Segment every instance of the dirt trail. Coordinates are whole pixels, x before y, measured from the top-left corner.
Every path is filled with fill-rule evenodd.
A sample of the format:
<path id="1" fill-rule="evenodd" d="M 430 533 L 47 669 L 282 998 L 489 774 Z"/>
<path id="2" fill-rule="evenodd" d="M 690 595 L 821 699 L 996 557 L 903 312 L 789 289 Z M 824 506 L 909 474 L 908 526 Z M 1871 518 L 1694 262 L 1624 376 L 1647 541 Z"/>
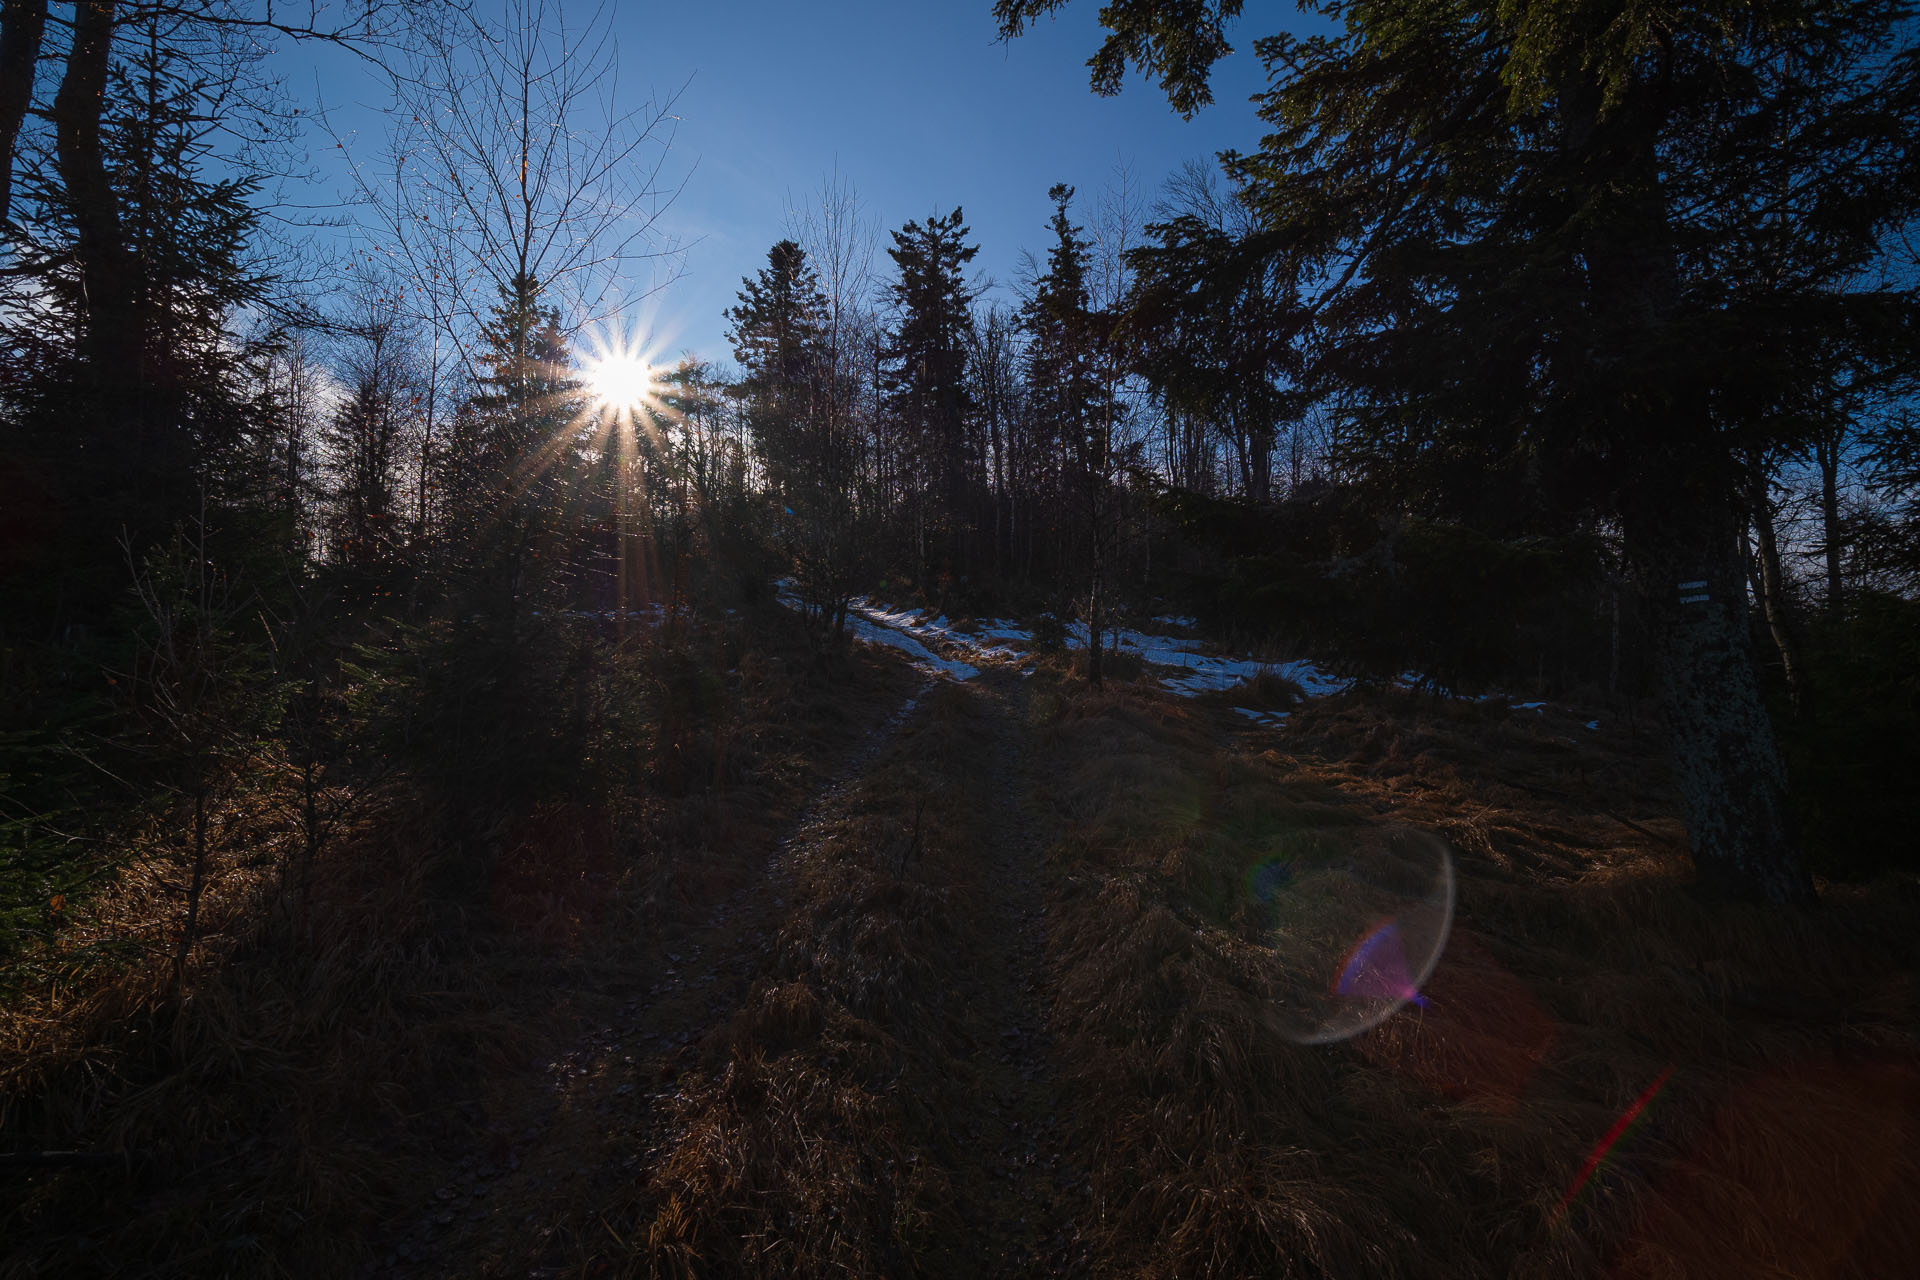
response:
<path id="1" fill-rule="evenodd" d="M 775 844 L 760 874 L 696 920 L 675 922 L 655 947 L 642 946 L 618 971 L 596 974 L 593 988 L 555 992 L 587 1027 L 574 1044 L 545 1065 L 545 1081 L 528 1080 L 523 1089 L 540 1095 L 523 1108 L 514 1126 L 488 1125 L 489 1142 L 462 1155 L 449 1179 L 430 1191 L 376 1252 L 373 1277 L 546 1273 L 540 1258 L 578 1255 L 578 1242 L 559 1239 L 550 1223 L 572 1215 L 543 1212 L 543 1206 L 598 1201 L 611 1180 L 630 1176 L 663 1134 L 662 1107 L 702 1037 L 728 1017 L 772 963 L 772 946 L 785 905 L 782 869 L 787 852 L 806 843 L 812 830 L 829 820 L 916 709 L 931 685 L 925 683 L 871 729 Z M 601 1158 L 610 1127 L 636 1138 L 652 1138 L 610 1162 Z"/>
<path id="2" fill-rule="evenodd" d="M 983 963 L 955 976 L 974 1048 L 954 1069 L 972 1076 L 974 1086 L 959 1095 L 968 1103 L 951 1120 L 951 1132 L 968 1138 L 953 1160 L 954 1181 L 962 1194 L 959 1206 L 976 1246 L 974 1274 L 986 1276 L 1082 1275 L 1087 1259 L 1077 1235 L 1087 1195 L 1085 1174 L 1068 1146 L 1069 1099 L 1060 1089 L 1048 1026 L 1052 989 L 1046 956 L 1045 850 L 1048 824 L 1034 808 L 1027 684 L 1008 668 L 990 670 L 971 686 L 986 702 L 992 720 L 993 782 L 981 828 L 986 837 L 979 850 Z"/>
<path id="3" fill-rule="evenodd" d="M 596 975 L 589 989 L 558 992 L 588 1029 L 548 1066 L 539 1101 L 520 1109 L 511 1133 L 494 1124 L 490 1146 L 468 1152 L 382 1249 L 374 1276 L 568 1275 L 633 1251 L 596 1207 L 617 1203 L 622 1188 L 644 1179 L 675 1141 L 673 1107 L 681 1074 L 698 1067 L 699 1046 L 778 971 L 777 941 L 795 900 L 791 868 L 830 844 L 826 834 L 844 821 L 932 684 L 926 684 L 870 731 L 774 846 L 760 874 L 702 917 L 683 924 L 656 947 L 633 946 L 617 970 Z M 950 1058 L 921 1061 L 899 1085 L 944 1099 L 938 1133 L 922 1135 L 951 1188 L 950 1231 L 923 1262 L 935 1272 L 976 1276 L 1079 1275 L 1088 1267 L 1077 1229 L 1086 1221 L 1087 1178 L 1068 1147 L 1070 1101 L 1059 1087 L 1048 1028 L 1052 989 L 1046 961 L 1046 819 L 1034 806 L 1027 682 L 1010 666 L 992 666 L 960 689 L 977 703 L 988 733 L 951 766 L 975 808 L 966 828 L 978 854 L 964 861 L 974 947 L 954 967 L 945 1003 L 958 1014 L 960 1050 Z"/>

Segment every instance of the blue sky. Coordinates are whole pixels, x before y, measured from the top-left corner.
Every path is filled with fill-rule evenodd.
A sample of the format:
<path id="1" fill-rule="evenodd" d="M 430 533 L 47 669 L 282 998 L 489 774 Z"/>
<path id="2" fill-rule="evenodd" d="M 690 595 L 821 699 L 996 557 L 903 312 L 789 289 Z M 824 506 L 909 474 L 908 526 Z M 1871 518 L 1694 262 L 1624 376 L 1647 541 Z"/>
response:
<path id="1" fill-rule="evenodd" d="M 612 14 L 627 105 L 680 88 L 672 165 L 688 182 L 661 224 L 687 246 L 681 273 L 647 308 L 675 354 L 687 347 L 706 357 L 729 358 L 722 312 L 786 227 L 789 201 L 804 202 L 834 169 L 857 187 L 864 210 L 885 230 L 961 204 L 981 250 L 972 267 L 1010 288 L 1023 250 L 1045 251 L 1049 185 L 1074 183 L 1085 210 L 1122 162 L 1149 201 L 1183 161 L 1256 144 L 1261 130 L 1249 99 L 1265 78 L 1249 47 L 1255 37 L 1302 20 L 1291 8 L 1242 20 L 1228 31 L 1237 51 L 1215 70 L 1215 104 L 1187 122 L 1171 111 L 1158 87 L 1136 76 L 1118 98 L 1099 98 L 1088 89 L 1085 62 L 1099 44 L 1098 3 L 1082 0 L 1009 45 L 999 42 L 988 0 L 797 3 L 719 0 L 702 4 L 616 4 Z M 330 60 L 307 70 L 333 104 L 377 102 L 376 83 L 347 64 Z"/>
<path id="2" fill-rule="evenodd" d="M 1247 98 L 1262 82 L 1260 66 L 1243 47 L 1217 72 L 1216 104 L 1187 123 L 1173 113 L 1156 87 L 1138 80 L 1117 98 L 1099 98 L 1088 89 L 1084 62 L 1098 45 L 1097 4 L 1081 3 L 1011 44 L 999 42 L 988 0 L 945 3 L 719 4 L 684 9 L 655 26 L 630 7 L 620 14 L 623 58 L 632 66 L 634 50 L 661 49 L 663 68 L 681 65 L 672 50 L 684 50 L 693 78 L 681 100 L 677 150 L 698 160 L 692 179 L 667 221 L 677 234 L 703 239 L 687 253 L 683 278 L 662 301 L 661 315 L 680 321 L 684 341 L 704 350 L 723 347 L 721 311 L 784 228 L 788 198 L 803 201 L 836 166 L 885 229 L 961 205 L 981 249 L 973 268 L 1011 285 L 1023 248 L 1044 253 L 1051 184 L 1074 183 L 1085 206 L 1122 162 L 1150 195 L 1183 161 L 1257 143 L 1260 125 Z"/>

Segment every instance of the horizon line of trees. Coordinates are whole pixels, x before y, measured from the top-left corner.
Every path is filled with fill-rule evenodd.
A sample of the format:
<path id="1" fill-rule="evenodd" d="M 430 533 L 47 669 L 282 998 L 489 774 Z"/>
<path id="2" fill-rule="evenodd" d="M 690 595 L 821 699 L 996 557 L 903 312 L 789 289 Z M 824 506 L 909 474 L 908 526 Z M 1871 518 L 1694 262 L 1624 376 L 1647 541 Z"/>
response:
<path id="1" fill-rule="evenodd" d="M 614 64 L 603 31 L 569 32 L 553 4 L 514 0 L 491 26 L 456 7 L 440 21 L 374 3 L 339 30 L 290 29 L 246 5 L 81 2 L 66 22 L 30 0 L 0 7 L 0 65 L 50 68 L 1 104 L 8 270 L 0 280 L 0 420 L 5 426 L 7 652 L 30 672 L 10 716 L 29 726 L 134 649 L 169 656 L 167 707 L 203 684 L 217 631 L 304 615 L 326 593 L 335 643 L 391 608 L 462 631 L 486 696 L 448 700 L 471 709 L 568 697 L 592 659 L 542 641 L 554 619 L 660 602 L 677 618 L 697 578 L 732 599 L 766 599 L 771 578 L 790 573 L 826 635 L 838 635 L 852 596 L 889 581 L 964 613 L 1007 605 L 1072 613 L 1092 631 L 1087 674 L 1097 684 L 1115 614 L 1159 604 L 1383 678 L 1411 670 L 1446 688 L 1532 679 L 1663 701 L 1701 874 L 1727 892 L 1789 902 L 1811 896 L 1779 742 L 1811 773 L 1846 759 L 1845 718 L 1863 702 L 1911 707 L 1896 669 L 1920 580 L 1913 215 L 1920 206 L 1920 66 L 1907 3 L 1799 4 L 1735 20 L 1698 6 L 1659 30 L 1407 10 L 1386 0 L 1343 8 L 1346 33 L 1319 42 L 1267 37 L 1262 147 L 1174 175 L 1150 216 L 1122 180 L 1085 219 L 1065 183 L 1009 307 L 967 274 L 976 252 L 959 205 L 879 235 L 839 178 L 774 246 L 726 316 L 737 370 L 684 361 L 637 413 L 592 404 L 573 348 L 616 282 L 657 253 L 669 102 L 621 115 L 601 95 Z M 260 38 L 272 35 L 375 47 L 395 65 L 396 125 L 364 204 L 375 246 L 319 293 L 292 287 L 264 229 L 295 111 L 260 69 Z M 1130 63 L 1163 78 L 1176 110 L 1203 104 L 1219 31 L 1180 5 L 1117 10 L 1095 87 L 1112 90 Z M 1834 768 L 1800 803 L 1831 819 L 1860 797 Z M 1009 37 L 1056 3 L 999 4 Z"/>

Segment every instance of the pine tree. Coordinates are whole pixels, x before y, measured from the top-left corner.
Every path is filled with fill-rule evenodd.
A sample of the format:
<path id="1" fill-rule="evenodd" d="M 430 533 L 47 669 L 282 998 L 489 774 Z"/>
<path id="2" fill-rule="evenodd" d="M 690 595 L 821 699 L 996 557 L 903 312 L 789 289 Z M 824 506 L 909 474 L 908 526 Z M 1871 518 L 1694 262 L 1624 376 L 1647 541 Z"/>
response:
<path id="1" fill-rule="evenodd" d="M 834 395 L 835 355 L 830 343 L 829 304 L 804 250 L 792 240 L 781 240 L 769 251 L 769 266 L 743 284 L 739 305 L 728 312 L 736 351 L 746 375 L 741 386 L 750 430 L 765 465 L 774 511 L 773 524 L 799 594 L 823 629 L 836 640 L 842 637 L 846 611 L 867 560 L 868 542 L 861 525 L 864 512 L 855 489 L 862 444 Z"/>
<path id="2" fill-rule="evenodd" d="M 543 303 L 541 282 L 519 273 L 498 288 L 499 300 L 481 332 L 479 389 L 471 400 L 481 423 L 483 464 L 500 480 L 517 472 L 577 409 L 572 399 L 578 387 L 569 374 L 569 345 L 556 308 Z"/>
<path id="3" fill-rule="evenodd" d="M 769 264 L 754 277 L 743 279 L 738 305 L 727 311 L 730 338 L 744 375 L 742 387 L 748 399 L 750 424 L 758 447 L 769 468 L 769 485 L 784 507 L 818 481 L 821 445 L 817 437 L 824 380 L 831 375 L 831 364 L 824 343 L 826 301 L 817 276 L 803 249 L 791 239 L 782 239 L 769 249 Z"/>
<path id="4" fill-rule="evenodd" d="M 390 300 L 373 298 L 372 316 L 357 335 L 357 348 L 345 363 L 348 397 L 336 409 L 321 436 L 330 471 L 328 525 L 333 559 L 342 564 L 362 569 L 392 563 L 401 550 L 400 470 L 403 451 L 417 415 L 417 401 L 407 365 L 403 339 Z"/>
<path id="5" fill-rule="evenodd" d="M 1171 411 L 1199 419 L 1226 440 L 1238 465 L 1240 492 L 1257 504 L 1270 499 L 1275 445 L 1280 424 L 1301 411 L 1292 383 L 1300 362 L 1291 340 L 1303 320 L 1286 255 L 1267 237 L 1223 225 L 1191 208 L 1148 228 L 1157 241 L 1128 255 L 1136 272 L 1125 333 L 1130 359 Z"/>
<path id="6" fill-rule="evenodd" d="M 4 334 L 22 434 L 58 478 L 73 537 L 60 549 L 74 572 L 117 579 L 126 571 L 123 539 L 138 552 L 210 509 L 266 511 L 281 485 L 256 464 L 267 452 L 254 437 L 271 429 L 255 367 L 279 338 L 271 325 L 242 334 L 235 317 L 266 300 L 272 283 L 256 256 L 258 177 L 233 172 L 215 147 L 220 123 L 209 112 L 209 95 L 217 91 L 198 66 L 163 41 L 161 19 L 149 15 L 114 38 L 111 5 L 82 5 L 67 73 L 55 105 L 56 164 L 35 159 L 14 195 L 13 270 Z M 108 591 L 66 592 L 68 603 L 112 600 Z"/>
<path id="7" fill-rule="evenodd" d="M 1101 653 L 1106 606 L 1104 577 L 1111 535 L 1113 432 L 1117 409 L 1102 368 L 1107 321 L 1093 310 L 1087 280 L 1092 247 L 1068 214 L 1075 189 L 1058 183 L 1048 193 L 1056 208 L 1048 226 L 1056 237 L 1048 252 L 1046 271 L 1037 279 L 1021 314 L 1030 337 L 1026 361 L 1029 411 L 1036 429 L 1070 460 L 1070 480 L 1085 520 L 1089 677 L 1096 688 L 1102 684 Z"/>
<path id="8" fill-rule="evenodd" d="M 940 544 L 949 571 L 963 567 L 976 479 L 984 465 L 968 429 L 973 405 L 966 375 L 971 332 L 973 294 L 962 273 L 979 249 L 965 243 L 969 231 L 957 206 L 949 215 L 911 222 L 891 234 L 895 245 L 888 251 L 900 274 L 889 290 L 898 315 L 884 352 L 887 404 L 915 455 L 911 461 L 923 487 L 921 518 L 917 532 L 919 576 L 924 589 L 931 580 L 929 541 Z"/>
<path id="9" fill-rule="evenodd" d="M 569 374 L 569 346 L 556 309 L 542 301 L 542 285 L 531 276 L 517 275 L 499 290 L 499 300 L 481 332 L 478 385 L 457 425 L 458 445 L 448 460 L 464 470 L 446 481 L 456 509 L 453 552 L 464 559 L 476 604 L 512 626 L 535 589 L 553 585 L 530 576 L 535 560 L 544 556 L 549 569 L 557 567 L 566 549 L 552 544 L 566 504 L 580 496 L 572 426 L 578 416 L 577 385 Z"/>

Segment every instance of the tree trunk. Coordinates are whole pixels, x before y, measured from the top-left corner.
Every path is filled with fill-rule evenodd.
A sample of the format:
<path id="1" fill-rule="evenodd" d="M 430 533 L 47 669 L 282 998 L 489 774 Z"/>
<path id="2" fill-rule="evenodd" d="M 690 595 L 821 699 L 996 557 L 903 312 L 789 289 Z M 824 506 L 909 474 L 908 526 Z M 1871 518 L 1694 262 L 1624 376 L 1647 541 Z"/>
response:
<path id="1" fill-rule="evenodd" d="M 1088 679 L 1095 690 L 1103 690 L 1103 666 L 1102 662 L 1103 636 L 1102 618 L 1104 603 L 1102 597 L 1101 571 L 1097 549 L 1090 584 L 1088 614 Z"/>
<path id="2" fill-rule="evenodd" d="M 1784 678 L 1795 714 L 1803 713 L 1805 698 L 1804 679 L 1796 645 L 1786 613 L 1783 578 L 1768 479 L 1758 459 L 1749 464 L 1749 506 L 1758 544 L 1757 593 L 1768 628 L 1781 661 Z"/>
<path id="3" fill-rule="evenodd" d="M 1834 429 L 1822 435 L 1816 442 L 1816 457 L 1821 476 L 1821 501 L 1826 582 L 1825 608 L 1830 615 L 1837 615 L 1843 602 L 1843 588 L 1841 558 L 1842 535 L 1837 492 L 1837 481 L 1842 445 L 1842 430 Z"/>
<path id="4" fill-rule="evenodd" d="M 139 350 L 133 327 L 132 300 L 117 203 L 104 163 L 101 133 L 115 12 L 115 0 L 83 0 L 75 6 L 74 33 L 62 81 L 53 105 L 58 165 L 76 223 L 76 250 L 86 297 L 85 345 L 97 375 L 121 379 L 137 369 Z"/>
<path id="5" fill-rule="evenodd" d="M 1249 468 L 1251 481 L 1249 495 L 1256 504 L 1266 505 L 1271 495 L 1271 482 L 1273 435 L 1271 429 L 1265 426 L 1256 426 L 1249 434 Z"/>
<path id="6" fill-rule="evenodd" d="M 1625 397 L 1612 414 L 1613 447 L 1634 472 L 1617 496 L 1628 555 L 1644 590 L 1673 764 L 1697 878 L 1704 890 L 1727 897 L 1779 904 L 1812 902 L 1813 884 L 1797 845 L 1784 768 L 1753 669 L 1739 541 L 1740 461 L 1716 434 L 1707 387 L 1637 364 L 1662 347 L 1663 333 L 1680 310 L 1679 267 L 1660 169 L 1659 142 L 1671 103 L 1664 90 L 1673 48 L 1663 44 L 1658 64 L 1632 86 L 1618 108 L 1603 115 L 1598 81 L 1573 76 L 1563 109 L 1575 147 L 1618 178 L 1607 217 L 1592 219 L 1586 243 L 1595 310 L 1616 333 L 1633 335 L 1618 374 Z"/>
<path id="7" fill-rule="evenodd" d="M 1669 485 L 1640 505 L 1625 528 L 1646 595 L 1674 767 L 1696 873 L 1704 889 L 1730 898 L 1780 904 L 1812 902 L 1815 893 L 1796 842 L 1785 773 L 1752 667 L 1743 578 L 1736 547 L 1737 522 L 1725 505 L 1704 501 L 1700 491 L 1677 492 L 1688 486 Z"/>
<path id="8" fill-rule="evenodd" d="M 4 223 L 10 214 L 12 171 L 18 133 L 30 104 L 34 75 L 47 15 L 46 0 L 5 0 L 0 6 L 0 223 Z"/>

